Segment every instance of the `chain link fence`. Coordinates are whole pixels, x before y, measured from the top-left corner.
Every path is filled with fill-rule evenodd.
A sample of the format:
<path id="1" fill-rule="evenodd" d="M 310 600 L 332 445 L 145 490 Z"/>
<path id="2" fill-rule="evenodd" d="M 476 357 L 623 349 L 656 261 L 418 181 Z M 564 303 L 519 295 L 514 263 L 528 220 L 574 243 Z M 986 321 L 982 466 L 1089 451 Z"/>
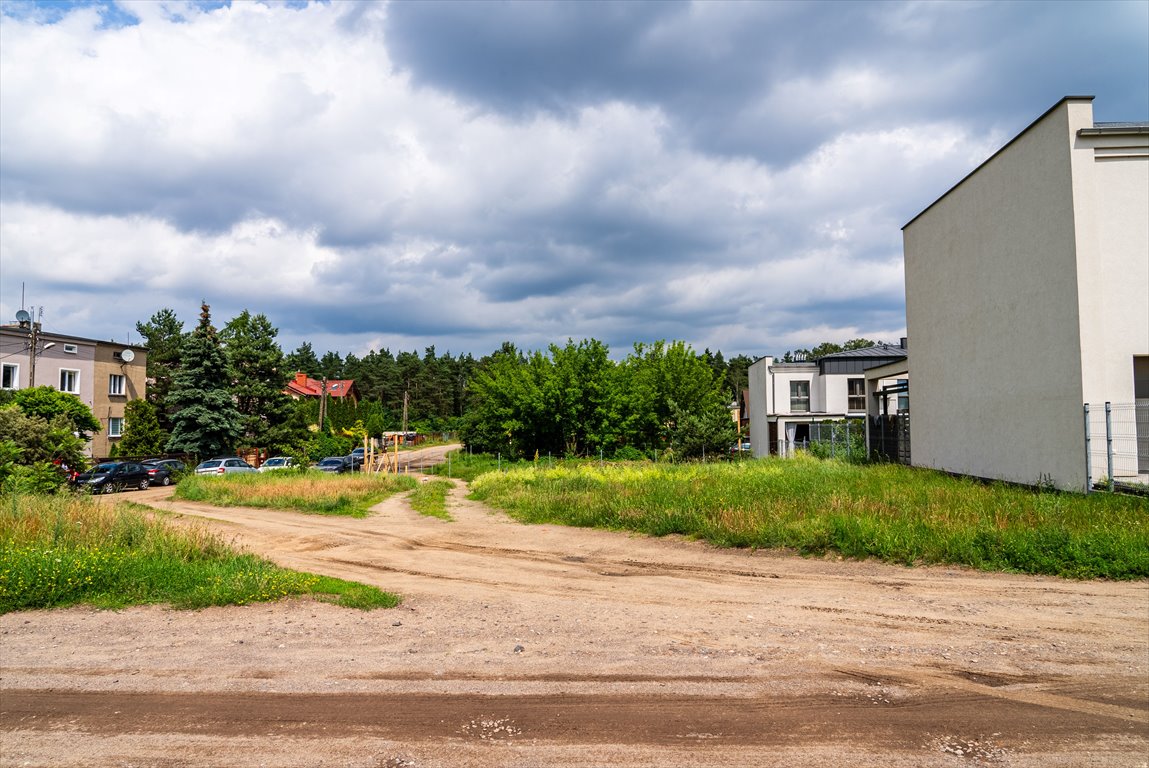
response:
<path id="1" fill-rule="evenodd" d="M 1144 490 L 1149 484 L 1149 399 L 1140 399 L 1133 403 L 1083 404 L 1087 489 L 1102 489 L 1112 491 L 1122 487 Z"/>

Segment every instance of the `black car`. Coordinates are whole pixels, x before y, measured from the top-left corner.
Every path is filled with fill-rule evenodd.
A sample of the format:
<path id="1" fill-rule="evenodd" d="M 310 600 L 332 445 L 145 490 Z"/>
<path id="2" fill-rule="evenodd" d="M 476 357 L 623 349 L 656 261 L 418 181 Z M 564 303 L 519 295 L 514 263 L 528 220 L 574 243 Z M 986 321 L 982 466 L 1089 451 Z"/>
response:
<path id="1" fill-rule="evenodd" d="M 183 470 L 185 465 L 181 462 L 177 460 L 149 460 L 140 463 L 148 470 L 150 483 L 153 485 L 168 486 L 174 482 L 172 475 Z"/>
<path id="2" fill-rule="evenodd" d="M 343 473 L 351 470 L 351 466 L 348 457 L 340 456 L 335 457 L 328 457 L 321 460 L 316 466 L 317 469 L 324 472 L 337 473 Z"/>
<path id="3" fill-rule="evenodd" d="M 74 488 L 88 490 L 94 493 L 111 493 L 128 488 L 147 489 L 151 483 L 147 467 L 137 462 L 103 462 L 77 476 L 74 481 Z"/>

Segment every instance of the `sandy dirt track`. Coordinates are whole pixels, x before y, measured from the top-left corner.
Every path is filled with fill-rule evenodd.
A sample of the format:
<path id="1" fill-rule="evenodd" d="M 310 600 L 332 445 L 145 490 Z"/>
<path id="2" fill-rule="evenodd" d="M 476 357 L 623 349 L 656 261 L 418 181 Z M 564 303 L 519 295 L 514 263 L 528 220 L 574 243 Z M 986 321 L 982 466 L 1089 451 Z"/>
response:
<path id="1" fill-rule="evenodd" d="M 984 574 L 953 568 L 916 568 L 712 548 L 702 543 L 548 526 L 523 526 L 467 498 L 460 483 L 449 500 L 453 523 L 417 515 L 397 496 L 361 520 L 175 502 L 166 488 L 117 495 L 200 521 L 284 566 L 368 582 L 405 595 L 399 609 L 362 613 L 308 600 L 187 612 L 151 607 L 104 613 L 85 608 L 0 616 L 0 765 L 5 766 L 746 766 L 1149 766 L 1149 585 Z"/>

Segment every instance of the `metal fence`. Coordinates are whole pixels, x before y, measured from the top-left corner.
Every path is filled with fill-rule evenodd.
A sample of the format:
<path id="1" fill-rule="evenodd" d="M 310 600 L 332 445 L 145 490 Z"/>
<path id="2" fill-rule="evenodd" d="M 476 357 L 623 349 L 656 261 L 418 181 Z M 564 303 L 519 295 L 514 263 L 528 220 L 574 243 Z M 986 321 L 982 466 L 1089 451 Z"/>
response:
<path id="1" fill-rule="evenodd" d="M 894 415 L 880 415 L 870 417 L 869 442 L 868 446 L 870 458 L 877 461 L 884 461 L 911 465 L 911 441 L 910 416 L 908 410 Z"/>
<path id="2" fill-rule="evenodd" d="M 1120 486 L 1149 486 L 1149 400 L 1139 400 L 1135 403 L 1083 404 L 1087 489 L 1106 489 L 1111 491 Z"/>

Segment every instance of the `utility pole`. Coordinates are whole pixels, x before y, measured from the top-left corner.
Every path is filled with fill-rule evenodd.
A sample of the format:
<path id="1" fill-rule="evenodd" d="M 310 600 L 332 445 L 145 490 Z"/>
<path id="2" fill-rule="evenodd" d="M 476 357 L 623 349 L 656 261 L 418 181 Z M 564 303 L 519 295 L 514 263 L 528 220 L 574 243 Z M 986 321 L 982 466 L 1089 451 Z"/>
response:
<path id="1" fill-rule="evenodd" d="M 319 428 L 321 432 L 324 430 L 326 421 L 327 399 L 327 378 L 323 377 L 321 381 L 321 399 L 319 417 Z"/>

